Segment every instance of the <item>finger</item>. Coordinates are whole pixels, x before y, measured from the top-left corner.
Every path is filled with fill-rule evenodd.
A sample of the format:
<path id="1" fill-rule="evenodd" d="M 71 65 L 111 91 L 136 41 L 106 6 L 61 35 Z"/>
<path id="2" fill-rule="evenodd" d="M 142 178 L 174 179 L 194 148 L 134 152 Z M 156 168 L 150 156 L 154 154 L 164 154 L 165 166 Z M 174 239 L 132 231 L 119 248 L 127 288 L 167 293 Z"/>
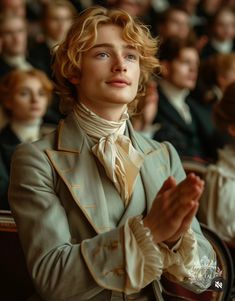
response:
<path id="1" fill-rule="evenodd" d="M 180 206 L 177 207 L 177 210 L 172 210 L 167 212 L 167 218 L 166 222 L 168 226 L 172 228 L 173 233 L 176 233 L 182 226 L 186 217 L 190 214 L 195 205 L 194 206 L 195 202 L 193 201 L 186 203 L 184 207 Z"/>
<path id="2" fill-rule="evenodd" d="M 204 181 L 198 176 L 193 173 L 189 173 L 191 174 L 188 174 L 187 179 L 188 183 L 190 183 L 194 185 L 196 185 L 200 187 L 204 187 Z"/>
<path id="3" fill-rule="evenodd" d="M 171 176 L 167 178 L 164 182 L 158 193 L 158 195 L 170 189 L 175 187 L 176 185 L 176 181 L 174 177 Z"/>
<path id="4" fill-rule="evenodd" d="M 198 208 L 198 203 L 193 202 L 191 209 L 185 217 L 182 222 L 181 225 L 175 233 L 175 234 L 168 239 L 169 243 L 171 241 L 175 241 L 181 237 L 190 227 L 192 223 L 192 221 L 197 212 Z"/>
<path id="5" fill-rule="evenodd" d="M 190 175 L 184 180 L 180 183 L 173 189 L 170 192 L 169 197 L 173 198 L 174 199 L 173 204 L 173 208 L 175 209 L 179 206 L 185 206 L 186 203 L 191 201 L 192 200 L 198 202 L 204 189 L 204 181 L 203 181 L 197 176 L 193 174 Z"/>
<path id="6" fill-rule="evenodd" d="M 198 202 L 191 201 L 191 209 L 188 213 L 184 218 L 182 222 L 181 227 L 180 227 L 182 232 L 184 232 L 188 230 L 191 224 L 193 219 L 197 212 L 199 206 Z"/>
<path id="7" fill-rule="evenodd" d="M 198 194 L 194 199 L 194 201 L 199 202 L 201 196 L 204 190 L 205 186 L 205 182 L 201 179 L 197 176 L 197 178 L 199 178 L 199 181 L 197 183 L 198 190 Z"/>

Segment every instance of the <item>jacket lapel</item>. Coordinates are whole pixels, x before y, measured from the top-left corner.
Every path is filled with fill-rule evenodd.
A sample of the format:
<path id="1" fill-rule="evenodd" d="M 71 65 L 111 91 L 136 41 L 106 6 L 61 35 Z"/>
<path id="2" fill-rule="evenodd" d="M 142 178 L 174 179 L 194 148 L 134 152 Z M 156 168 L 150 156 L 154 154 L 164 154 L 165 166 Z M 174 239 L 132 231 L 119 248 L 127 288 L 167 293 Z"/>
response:
<path id="1" fill-rule="evenodd" d="M 113 227 L 110 223 L 105 193 L 95 157 L 90 151 L 87 139 L 78 125 L 74 114 L 70 114 L 60 125 L 58 131 L 57 150 L 46 150 L 47 154 L 53 166 L 62 180 L 65 184 L 70 192 L 74 200 L 86 217 L 89 222 L 97 233 L 101 233 L 109 230 Z M 152 147 L 150 143 L 146 143 L 145 139 L 140 135 L 135 133 L 129 121 L 128 128 L 131 140 L 135 148 L 144 155 L 144 162 L 140 170 L 140 174 L 146 196 L 147 212 L 149 211 L 158 191 L 162 185 L 163 181 L 166 177 L 166 163 L 162 158 L 162 147 L 156 148 L 155 142 Z M 124 223 L 127 217 L 133 216 L 133 207 L 137 205 L 133 202 L 130 202 L 118 224 L 120 225 Z M 164 177 L 156 177 L 160 173 L 164 173 Z M 112 195 L 107 196 L 112 198 Z"/>
<path id="2" fill-rule="evenodd" d="M 90 152 L 88 142 L 86 137 L 82 132 L 77 123 L 74 114 L 70 114 L 60 125 L 58 131 L 58 143 L 57 150 L 46 150 L 47 154 L 52 164 L 67 187 L 73 198 L 97 233 L 105 232 L 110 229 L 109 217 L 107 208 L 105 195 L 97 166 L 93 154 Z"/>

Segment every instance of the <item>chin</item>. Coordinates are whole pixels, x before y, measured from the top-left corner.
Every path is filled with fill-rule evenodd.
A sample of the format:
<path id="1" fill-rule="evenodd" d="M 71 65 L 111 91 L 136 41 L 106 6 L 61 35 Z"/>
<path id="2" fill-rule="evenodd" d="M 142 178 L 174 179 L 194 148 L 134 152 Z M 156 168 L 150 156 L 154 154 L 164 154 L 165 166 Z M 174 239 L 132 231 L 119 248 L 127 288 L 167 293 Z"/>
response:
<path id="1" fill-rule="evenodd" d="M 111 102 L 122 105 L 128 105 L 129 104 L 134 100 L 130 99 L 124 99 L 118 98 L 115 102 L 114 100 Z"/>
<path id="2" fill-rule="evenodd" d="M 185 84 L 185 88 L 191 90 L 195 88 L 195 82 L 189 82 Z"/>
<path id="3" fill-rule="evenodd" d="M 129 104 L 132 100 L 133 99 L 129 97 L 131 96 L 126 97 L 119 94 L 120 95 L 117 95 L 109 96 L 109 102 L 115 104 Z"/>

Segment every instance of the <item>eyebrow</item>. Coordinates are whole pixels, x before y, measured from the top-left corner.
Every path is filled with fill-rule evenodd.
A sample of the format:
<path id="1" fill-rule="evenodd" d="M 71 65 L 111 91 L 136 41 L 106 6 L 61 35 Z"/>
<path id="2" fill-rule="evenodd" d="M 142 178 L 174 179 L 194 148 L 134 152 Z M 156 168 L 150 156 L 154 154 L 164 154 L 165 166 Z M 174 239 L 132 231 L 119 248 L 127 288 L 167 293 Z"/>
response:
<path id="1" fill-rule="evenodd" d="M 114 48 L 114 46 L 112 44 L 108 43 L 103 43 L 99 44 L 96 44 L 90 49 L 103 48 L 101 47 L 106 48 Z M 126 45 L 122 48 L 126 49 L 130 49 L 137 50 L 136 47 L 133 46 L 129 44 Z"/>

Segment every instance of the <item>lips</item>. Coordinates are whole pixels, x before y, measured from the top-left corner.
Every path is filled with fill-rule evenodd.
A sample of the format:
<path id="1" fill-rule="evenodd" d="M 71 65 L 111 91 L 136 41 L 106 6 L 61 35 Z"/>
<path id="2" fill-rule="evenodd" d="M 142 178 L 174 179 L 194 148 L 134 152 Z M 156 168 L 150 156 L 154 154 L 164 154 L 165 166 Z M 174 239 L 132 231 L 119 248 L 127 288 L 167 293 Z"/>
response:
<path id="1" fill-rule="evenodd" d="M 130 81 L 126 80 L 128 79 L 119 78 L 116 78 L 109 80 L 106 82 L 107 84 L 120 85 L 124 86 L 125 85 L 130 85 Z"/>
<path id="2" fill-rule="evenodd" d="M 34 111 L 38 111 L 43 109 L 40 107 L 31 107 L 30 110 Z"/>

